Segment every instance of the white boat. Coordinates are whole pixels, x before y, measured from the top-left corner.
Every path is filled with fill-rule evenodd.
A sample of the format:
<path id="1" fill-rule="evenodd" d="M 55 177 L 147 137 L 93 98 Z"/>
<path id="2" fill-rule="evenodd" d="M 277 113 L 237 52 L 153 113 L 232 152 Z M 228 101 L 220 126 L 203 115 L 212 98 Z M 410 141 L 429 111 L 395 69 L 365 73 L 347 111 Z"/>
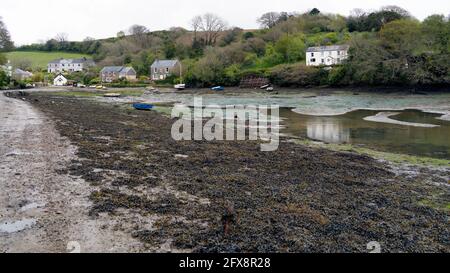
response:
<path id="1" fill-rule="evenodd" d="M 269 87 L 265 89 L 267 90 L 266 91 L 270 92 L 274 91 L 274 88 L 273 87 Z"/>
<path id="2" fill-rule="evenodd" d="M 104 97 L 109 98 L 116 98 L 121 96 L 121 94 L 117 93 L 107 93 L 103 95 Z"/>
<path id="3" fill-rule="evenodd" d="M 173 87 L 178 90 L 182 90 L 186 89 L 186 85 L 184 84 L 178 84 Z"/>

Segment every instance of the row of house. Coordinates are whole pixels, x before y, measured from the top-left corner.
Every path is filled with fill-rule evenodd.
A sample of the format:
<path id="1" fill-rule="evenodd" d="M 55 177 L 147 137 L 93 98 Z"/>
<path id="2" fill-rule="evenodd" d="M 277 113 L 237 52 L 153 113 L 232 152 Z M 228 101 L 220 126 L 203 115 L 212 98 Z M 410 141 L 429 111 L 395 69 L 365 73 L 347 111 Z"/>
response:
<path id="1" fill-rule="evenodd" d="M 47 67 L 48 73 L 53 73 L 57 74 L 64 73 L 81 72 L 95 66 L 95 62 L 86 58 L 74 59 L 61 59 L 63 58 L 49 62 Z M 102 82 L 113 82 L 122 79 L 133 81 L 137 79 L 137 73 L 132 67 L 120 66 L 106 66 L 101 70 L 100 75 Z M 155 60 L 151 67 L 151 80 L 163 80 L 174 73 L 176 69 L 181 63 L 177 60 Z"/>
<path id="2" fill-rule="evenodd" d="M 338 65 L 348 58 L 349 45 L 335 45 L 329 46 L 311 47 L 307 49 L 306 56 L 306 66 L 329 66 Z M 83 71 L 95 66 L 95 63 L 91 60 L 84 58 L 78 59 L 60 59 L 52 61 L 48 65 L 48 73 L 67 73 Z M 151 67 L 151 81 L 163 80 L 172 75 L 178 75 L 181 71 L 181 63 L 177 60 L 155 60 Z M 129 81 L 135 81 L 137 78 L 137 74 L 134 68 L 123 66 L 105 66 L 100 73 L 100 78 L 102 82 L 110 83 L 121 79 L 125 79 Z"/>
<path id="3" fill-rule="evenodd" d="M 84 57 L 83 58 L 75 59 L 64 59 L 62 58 L 54 60 L 48 63 L 48 68 L 47 66 L 48 73 L 62 73 L 81 72 L 95 66 L 95 61 L 91 60 Z"/>

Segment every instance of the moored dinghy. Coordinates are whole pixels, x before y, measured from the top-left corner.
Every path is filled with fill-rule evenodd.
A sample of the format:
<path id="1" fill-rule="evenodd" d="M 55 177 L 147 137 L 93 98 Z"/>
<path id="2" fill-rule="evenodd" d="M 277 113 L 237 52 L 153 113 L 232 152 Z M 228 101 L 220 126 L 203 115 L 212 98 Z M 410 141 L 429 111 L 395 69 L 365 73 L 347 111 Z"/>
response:
<path id="1" fill-rule="evenodd" d="M 121 96 L 121 94 L 117 93 L 107 93 L 103 95 L 104 97 L 111 98 L 116 98 Z"/>
<path id="2" fill-rule="evenodd" d="M 184 84 L 178 84 L 173 87 L 178 90 L 182 90 L 186 89 L 186 85 Z"/>
<path id="3" fill-rule="evenodd" d="M 134 103 L 133 106 L 136 110 L 142 110 L 147 111 L 152 110 L 154 106 L 152 104 L 142 103 Z"/>
<path id="4" fill-rule="evenodd" d="M 215 86 L 217 87 L 212 87 L 211 90 L 216 91 L 224 91 L 224 87 L 222 86 Z"/>

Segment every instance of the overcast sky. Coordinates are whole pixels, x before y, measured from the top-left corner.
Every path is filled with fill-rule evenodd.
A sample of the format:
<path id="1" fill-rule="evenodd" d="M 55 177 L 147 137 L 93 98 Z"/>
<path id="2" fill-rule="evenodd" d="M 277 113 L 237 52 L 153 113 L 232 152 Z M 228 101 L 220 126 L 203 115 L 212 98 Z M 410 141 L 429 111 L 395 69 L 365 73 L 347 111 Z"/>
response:
<path id="1" fill-rule="evenodd" d="M 151 30 L 158 30 L 167 29 L 173 26 L 189 27 L 189 21 L 193 16 L 207 12 L 212 12 L 222 17 L 232 26 L 238 26 L 242 28 L 257 28 L 256 17 L 268 11 L 305 11 L 315 7 L 324 12 L 331 12 L 346 15 L 354 8 L 375 9 L 387 5 L 398 5 L 408 10 L 417 18 L 422 20 L 429 15 L 436 13 L 448 15 L 450 11 L 450 0 L 429 0 L 425 1 L 411 0 L 328 0 L 315 1 L 309 0 L 161 0 L 34 0 L 1 0 L 0 14 L 11 33 L 13 40 L 19 45 L 42 41 L 53 37 L 62 32 L 67 33 L 70 40 L 81 40 L 86 37 L 103 38 L 115 36 L 118 31 L 127 29 L 134 24 L 146 25 Z"/>

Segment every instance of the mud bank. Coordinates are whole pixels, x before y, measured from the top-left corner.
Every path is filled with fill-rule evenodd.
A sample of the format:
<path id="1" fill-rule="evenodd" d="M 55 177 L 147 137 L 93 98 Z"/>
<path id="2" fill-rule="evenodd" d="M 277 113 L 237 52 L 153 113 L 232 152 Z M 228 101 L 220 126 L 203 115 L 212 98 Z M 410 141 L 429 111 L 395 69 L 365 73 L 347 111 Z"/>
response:
<path id="1" fill-rule="evenodd" d="M 365 117 L 364 120 L 368 121 L 384 123 L 396 124 L 401 125 L 419 127 L 430 128 L 439 127 L 439 125 L 428 124 L 420 123 L 416 123 L 400 121 L 390 118 L 392 117 L 401 114 L 397 112 L 382 112 L 373 116 Z"/>
<path id="2" fill-rule="evenodd" d="M 77 157 L 64 172 L 88 181 L 95 190 L 89 197 L 93 204 L 90 210 L 91 217 L 110 217 L 120 224 L 116 227 L 145 244 L 146 251 L 168 252 L 367 252 L 367 243 L 378 240 L 384 252 L 449 252 L 448 211 L 444 209 L 450 197 L 449 187 L 441 186 L 447 182 L 428 183 L 420 176 L 410 177 L 395 173 L 386 165 L 366 156 L 311 148 L 284 141 L 277 152 L 261 153 L 258 142 L 176 142 L 169 136 L 173 120 L 152 112 L 138 112 L 126 107 L 70 98 L 55 97 L 50 94 L 32 94 L 28 100 L 55 120 L 58 131 L 78 147 Z M 426 206 L 432 192 L 434 202 L 443 206 Z M 141 219 L 139 221 L 127 222 L 131 218 Z"/>

